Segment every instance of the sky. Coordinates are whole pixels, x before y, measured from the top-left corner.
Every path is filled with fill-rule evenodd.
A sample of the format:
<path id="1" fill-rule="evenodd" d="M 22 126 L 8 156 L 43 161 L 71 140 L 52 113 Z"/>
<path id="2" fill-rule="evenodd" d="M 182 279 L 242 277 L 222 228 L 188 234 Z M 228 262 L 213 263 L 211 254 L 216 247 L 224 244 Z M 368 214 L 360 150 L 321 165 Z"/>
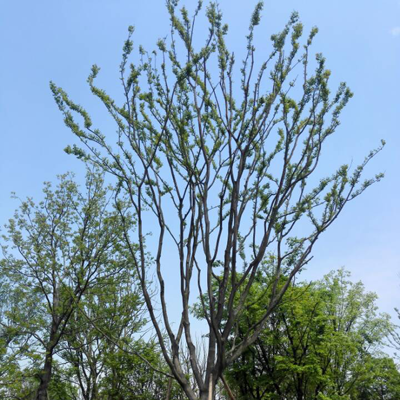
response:
<path id="1" fill-rule="evenodd" d="M 265 1 L 262 23 L 257 29 L 255 42 L 257 49 L 268 54 L 270 35 L 281 30 L 293 10 L 298 11 L 306 32 L 316 25 L 320 31 L 311 50 L 323 53 L 332 72 L 332 87 L 345 80 L 356 95 L 343 113 L 342 123 L 323 154 L 325 168 L 332 170 L 344 163 L 358 164 L 383 138 L 388 144 L 367 169 L 367 174 L 385 172 L 386 178 L 348 206 L 341 216 L 320 240 L 314 251 L 314 258 L 302 275 L 302 279 L 319 279 L 331 270 L 344 267 L 350 271 L 354 280 L 362 280 L 368 290 L 378 293 L 380 310 L 394 315 L 393 309 L 400 306 L 400 212 L 400 141 L 399 137 L 400 115 L 400 2 L 396 0 L 304 0 Z M 163 0 L 42 0 L 34 2 L 26 0 L 3 0 L 0 15 L 1 60 L 0 69 L 0 225 L 4 225 L 18 204 L 9 195 L 15 191 L 22 198 L 29 196 L 40 199 L 43 181 L 54 181 L 57 174 L 74 171 L 81 180 L 85 170 L 81 162 L 64 153 L 63 149 L 74 141 L 71 133 L 64 125 L 49 89 L 50 80 L 61 86 L 79 103 L 87 107 L 96 121 L 102 122 L 103 111 L 92 97 L 86 83 L 91 65 L 95 63 L 101 67 L 100 85 L 106 88 L 111 95 L 119 93 L 118 69 L 122 47 L 129 25 L 135 25 L 134 41 L 148 49 L 153 48 L 158 38 L 165 37 L 169 31 L 169 23 Z M 221 0 L 220 5 L 230 29 L 228 44 L 239 56 L 244 49 L 246 32 L 255 0 Z M 195 4 L 194 0 L 180 1 L 192 10 Z M 205 34 L 199 26 L 198 35 Z"/>

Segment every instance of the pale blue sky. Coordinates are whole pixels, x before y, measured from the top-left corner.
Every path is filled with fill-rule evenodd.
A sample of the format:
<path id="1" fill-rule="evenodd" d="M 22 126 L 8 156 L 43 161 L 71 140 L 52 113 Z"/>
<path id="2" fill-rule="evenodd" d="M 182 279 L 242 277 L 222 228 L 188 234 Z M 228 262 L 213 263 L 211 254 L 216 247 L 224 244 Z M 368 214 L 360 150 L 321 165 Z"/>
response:
<path id="1" fill-rule="evenodd" d="M 343 266 L 352 272 L 354 279 L 362 279 L 368 289 L 379 293 L 381 310 L 391 312 L 395 306 L 400 307 L 400 215 L 399 211 L 400 183 L 399 97 L 400 87 L 400 2 L 396 0 L 302 0 L 266 1 L 263 21 L 256 34 L 256 44 L 260 51 L 267 51 L 270 34 L 280 31 L 294 9 L 298 11 L 307 31 L 316 24 L 320 30 L 313 47 L 314 52 L 323 52 L 332 71 L 332 85 L 345 80 L 356 94 L 343 114 L 342 124 L 323 155 L 326 169 L 333 168 L 343 163 L 357 163 L 384 138 L 388 146 L 373 162 L 368 172 L 386 172 L 386 178 L 349 206 L 316 247 L 315 258 L 303 276 L 309 279 L 318 279 L 331 270 Z M 3 0 L 0 14 L 1 61 L 0 70 L 0 225 L 4 224 L 17 205 L 10 198 L 10 191 L 16 191 L 21 198 L 29 195 L 39 199 L 43 181 L 54 181 L 56 175 L 71 170 L 82 176 L 84 169 L 81 163 L 62 151 L 73 142 L 72 134 L 64 127 L 61 116 L 52 98 L 48 84 L 51 79 L 67 90 L 75 100 L 88 107 L 96 121 L 102 123 L 102 110 L 91 96 L 85 81 L 93 62 L 102 68 L 100 83 L 113 95 L 119 91 L 118 68 L 122 46 L 129 25 L 136 25 L 135 42 L 151 49 L 158 38 L 168 35 L 169 25 L 163 0 L 138 1 L 134 0 Z M 255 0 L 221 0 L 220 4 L 231 29 L 229 41 L 236 54 L 240 54 L 245 47 L 244 37 Z M 192 0 L 182 1 L 190 8 L 196 3 Z"/>

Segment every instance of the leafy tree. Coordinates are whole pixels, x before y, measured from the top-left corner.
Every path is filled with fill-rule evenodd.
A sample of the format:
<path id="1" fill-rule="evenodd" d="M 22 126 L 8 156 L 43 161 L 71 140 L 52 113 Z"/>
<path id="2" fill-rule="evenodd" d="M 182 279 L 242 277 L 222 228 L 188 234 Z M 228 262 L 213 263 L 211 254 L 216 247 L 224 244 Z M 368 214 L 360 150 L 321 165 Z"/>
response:
<path id="1" fill-rule="evenodd" d="M 24 354 L 32 364 L 32 371 L 37 371 L 38 384 L 36 396 L 36 400 L 47 400 L 49 386 L 53 371 L 54 357 L 83 295 L 106 277 L 116 274 L 130 263 L 129 254 L 123 254 L 120 224 L 116 212 L 109 207 L 109 195 L 100 174 L 88 172 L 86 182 L 86 193 L 81 195 L 77 185 L 68 174 L 61 176 L 58 185 L 54 190 L 49 182 L 44 185 L 44 200 L 37 204 L 30 198 L 21 202 L 20 208 L 15 212 L 14 218 L 10 219 L 4 237 L 3 253 L 4 257 L 1 261 L 1 271 L 7 278 L 14 295 L 23 300 L 17 307 L 13 306 L 6 314 L 18 334 L 13 343 L 25 343 L 26 350 Z"/>
<path id="2" fill-rule="evenodd" d="M 370 365 L 370 370 L 368 375 L 364 381 L 358 383 L 354 399 L 359 400 L 395 400 L 400 398 L 400 373 L 393 359 L 386 357 L 379 358 L 372 358 Z"/>
<path id="3" fill-rule="evenodd" d="M 130 400 L 182 400 L 186 398 L 180 387 L 174 381 L 167 377 L 167 374 L 169 369 L 163 358 L 158 346 L 152 341 L 147 342 L 139 340 L 131 343 L 131 348 L 136 350 L 137 354 L 117 349 L 113 352 L 108 354 L 105 365 L 105 375 L 101 385 L 101 399 Z M 157 371 L 152 367 L 157 365 Z M 137 357 L 139 353 L 141 357 Z"/>
<path id="4" fill-rule="evenodd" d="M 216 385 L 226 367 L 239 358 L 257 339 L 264 330 L 272 313 L 288 289 L 293 278 L 309 261 L 315 243 L 336 219 L 346 205 L 383 176 L 361 181 L 363 169 L 382 147 L 371 152 L 352 173 L 346 164 L 322 180 L 316 176 L 323 146 L 338 126 L 340 114 L 353 94 L 343 82 L 332 95 L 329 88 L 330 73 L 321 54 L 317 54 L 314 63 L 310 58 L 310 47 L 318 29 L 313 28 L 301 46 L 303 27 L 295 12 L 282 32 L 272 35 L 272 51 L 263 63 L 256 62 L 254 35 L 264 3 L 258 2 L 251 18 L 244 60 L 237 71 L 234 53 L 227 48 L 225 40 L 228 31 L 216 2 L 210 2 L 206 10 L 208 29 L 204 45 L 198 48 L 195 44 L 195 21 L 202 8 L 200 0 L 191 19 L 185 6 L 178 10 L 178 0 L 166 0 L 172 31 L 170 40 L 159 40 L 155 51 L 149 52 L 139 46 L 139 60 L 129 63 L 133 47 L 131 27 L 124 46 L 120 71 L 123 99 L 121 106 L 94 83 L 100 68 L 93 66 L 88 82 L 92 93 L 101 101 L 116 124 L 116 136 L 107 135 L 95 126 L 87 111 L 72 100 L 63 89 L 51 82 L 51 90 L 68 126 L 84 146 L 69 146 L 66 151 L 87 162 L 92 162 L 117 179 L 120 195 L 126 194 L 138 224 L 133 230 L 122 214 L 121 222 L 126 242 L 131 250 L 150 319 L 155 329 L 161 350 L 171 372 L 190 400 L 214 398 Z M 237 328 L 245 309 L 246 299 L 266 258 L 270 259 L 271 273 L 274 279 L 267 306 L 235 347 L 227 348 L 228 339 Z M 208 347 L 206 353 L 206 367 L 203 372 L 190 323 L 190 306 L 198 294 L 210 296 L 203 311 L 208 325 Z M 164 274 L 172 274 L 171 264 L 178 270 L 182 313 L 179 321 L 173 327 L 168 310 Z M 197 385 L 194 390 L 186 375 L 180 357 L 182 345 L 189 351 L 192 376 Z M 176 249 L 174 259 L 165 250 L 172 247 Z M 282 286 L 278 286 L 282 273 L 288 278 Z M 151 296 L 158 284 L 158 302 Z M 218 282 L 216 295 L 212 297 L 214 280 Z M 163 319 L 158 319 L 158 305 Z"/>
<path id="5" fill-rule="evenodd" d="M 135 282 L 135 275 L 131 269 L 126 268 L 122 273 L 117 276 L 108 277 L 86 292 L 82 298 L 76 313 L 71 318 L 68 328 L 65 333 L 59 356 L 70 365 L 71 377 L 76 383 L 84 400 L 100 399 L 100 388 L 106 379 L 113 385 L 121 385 L 120 379 L 109 368 L 111 358 L 115 358 L 115 354 L 124 350 L 127 344 L 132 342 L 135 334 L 146 324 L 142 314 L 142 301 Z M 109 379 L 109 374 L 115 377 Z"/>
<path id="6" fill-rule="evenodd" d="M 327 400 L 344 399 L 363 399 L 365 393 L 376 393 L 375 383 L 380 382 L 381 386 L 391 388 L 386 391 L 393 397 L 395 391 L 392 382 L 396 382 L 400 374 L 387 358 L 381 356 L 380 349 L 391 328 L 387 315 L 379 315 L 375 304 L 376 296 L 371 293 L 366 293 L 361 283 L 351 283 L 348 279 L 349 274 L 342 270 L 326 276 L 322 281 L 310 286 L 303 284 L 291 286 L 285 299 L 271 317 L 267 328 L 252 346 L 248 348 L 227 372 L 227 379 L 241 399 L 253 398 L 258 400 L 271 399 L 294 399 L 298 400 L 319 399 Z M 260 282 L 253 296 L 257 301 L 249 302 L 239 328 L 238 337 L 243 336 L 248 328 L 258 316 L 268 300 L 259 294 L 266 291 L 268 284 L 265 280 Z"/>

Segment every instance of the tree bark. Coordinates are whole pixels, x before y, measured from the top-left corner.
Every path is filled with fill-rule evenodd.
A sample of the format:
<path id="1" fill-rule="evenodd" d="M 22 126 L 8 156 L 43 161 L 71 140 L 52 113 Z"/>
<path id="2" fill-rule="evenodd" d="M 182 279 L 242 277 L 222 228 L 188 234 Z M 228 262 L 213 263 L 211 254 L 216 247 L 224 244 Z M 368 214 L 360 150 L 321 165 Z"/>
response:
<path id="1" fill-rule="evenodd" d="M 227 382 L 222 374 L 221 375 L 221 379 L 227 392 L 230 399 L 232 400 L 236 400 Z"/>
<path id="2" fill-rule="evenodd" d="M 217 381 L 213 380 L 213 374 L 210 374 L 209 383 L 207 390 L 203 391 L 200 392 L 200 400 L 214 400 L 215 396 L 215 390 L 216 382 Z"/>
<path id="3" fill-rule="evenodd" d="M 56 345 L 58 341 L 57 338 L 57 334 L 59 327 L 59 319 L 53 316 L 51 327 L 49 340 L 46 347 L 46 352 L 44 366 L 41 373 L 40 377 L 40 381 L 35 400 L 48 400 L 48 390 L 49 384 L 51 380 L 52 375 L 53 359 L 53 352 Z M 54 301 L 54 305 L 58 304 L 58 297 L 56 296 Z"/>
<path id="4" fill-rule="evenodd" d="M 53 349 L 51 345 L 46 349 L 45 363 L 40 377 L 40 383 L 37 391 L 36 400 L 48 400 L 47 391 L 48 393 L 48 388 L 51 378 L 52 374 L 53 356 Z"/>
<path id="5" fill-rule="evenodd" d="M 173 381 L 172 378 L 169 378 L 168 383 L 167 389 L 166 400 L 170 400 L 171 391 L 172 389 L 172 385 Z"/>

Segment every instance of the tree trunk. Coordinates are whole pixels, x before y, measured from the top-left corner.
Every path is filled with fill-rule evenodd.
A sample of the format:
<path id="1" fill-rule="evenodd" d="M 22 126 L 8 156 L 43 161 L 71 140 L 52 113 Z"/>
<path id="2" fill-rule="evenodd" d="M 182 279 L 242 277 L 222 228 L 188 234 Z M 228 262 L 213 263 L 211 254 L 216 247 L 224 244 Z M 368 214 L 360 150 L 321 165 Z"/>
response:
<path id="1" fill-rule="evenodd" d="M 53 357 L 51 345 L 47 348 L 44 366 L 40 378 L 40 383 L 37 392 L 36 400 L 48 400 L 47 391 L 48 393 L 48 387 L 51 379 L 52 373 L 52 369 Z"/>
<path id="2" fill-rule="evenodd" d="M 59 327 L 59 323 L 57 323 L 55 318 L 53 317 L 52 325 L 51 326 L 49 342 L 47 343 L 45 359 L 44 366 L 42 372 L 40 376 L 40 381 L 35 400 L 48 400 L 48 388 L 52 375 L 53 358 L 53 354 L 54 348 L 57 342 L 57 332 Z"/>
<path id="3" fill-rule="evenodd" d="M 170 400 L 171 391 L 172 389 L 173 379 L 171 378 L 169 378 L 168 383 L 167 389 L 166 400 Z"/>
<path id="4" fill-rule="evenodd" d="M 214 400 L 215 398 L 216 380 L 213 379 L 213 374 L 211 374 L 210 377 L 209 384 L 207 390 L 204 390 L 200 392 L 200 395 L 199 400 Z"/>
<path id="5" fill-rule="evenodd" d="M 211 372 L 210 377 L 209 387 L 208 396 L 208 400 L 213 400 L 213 395 L 215 391 L 214 383 L 213 379 L 213 375 Z"/>
<path id="6" fill-rule="evenodd" d="M 225 389 L 227 392 L 230 399 L 231 400 L 235 400 L 235 399 L 234 395 L 229 386 L 223 375 L 221 373 L 221 379 L 224 385 Z"/>

